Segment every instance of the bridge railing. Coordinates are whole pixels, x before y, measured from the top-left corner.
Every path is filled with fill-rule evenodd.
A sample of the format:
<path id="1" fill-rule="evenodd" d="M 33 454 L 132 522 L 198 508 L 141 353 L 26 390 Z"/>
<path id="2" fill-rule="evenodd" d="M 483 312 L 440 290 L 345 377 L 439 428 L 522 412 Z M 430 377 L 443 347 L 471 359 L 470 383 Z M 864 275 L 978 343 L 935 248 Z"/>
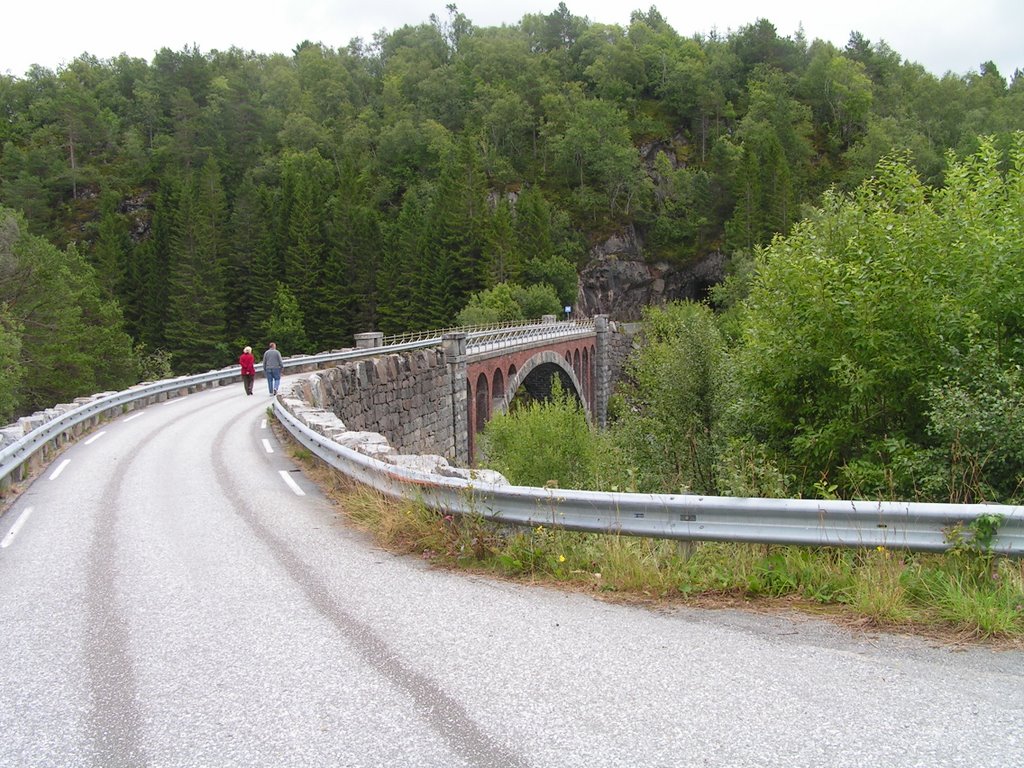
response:
<path id="1" fill-rule="evenodd" d="M 540 338 L 560 337 L 592 332 L 595 325 L 593 318 L 584 318 L 562 321 L 544 320 L 512 321 L 493 324 L 453 327 L 449 328 L 399 334 L 383 337 L 381 347 L 400 347 L 404 349 L 440 344 L 444 335 L 451 333 L 466 333 L 468 347 L 486 348 L 503 345 L 521 340 L 534 340 Z"/>
<path id="2" fill-rule="evenodd" d="M 471 354 L 501 348 L 521 342 L 539 339 L 552 340 L 562 338 L 573 338 L 581 335 L 594 333 L 595 324 L 592 319 L 542 323 L 529 325 L 510 325 L 505 327 L 474 331 L 467 335 L 467 351 Z"/>

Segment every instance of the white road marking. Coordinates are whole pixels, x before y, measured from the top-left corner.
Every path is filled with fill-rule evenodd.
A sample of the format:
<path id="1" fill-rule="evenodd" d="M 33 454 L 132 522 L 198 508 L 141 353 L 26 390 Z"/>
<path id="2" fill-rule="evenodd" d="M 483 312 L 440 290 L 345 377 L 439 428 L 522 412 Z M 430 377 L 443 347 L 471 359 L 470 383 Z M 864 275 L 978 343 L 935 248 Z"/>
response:
<path id="1" fill-rule="evenodd" d="M 65 459 L 59 464 L 49 477 L 50 480 L 54 480 L 60 475 L 70 462 L 70 459 Z"/>
<path id="2" fill-rule="evenodd" d="M 33 507 L 26 507 L 0 544 L 0 548 L 6 548 L 12 544 L 15 537 L 29 517 L 33 510 Z"/>
<path id="3" fill-rule="evenodd" d="M 267 453 L 272 453 L 274 452 L 269 440 L 264 438 L 262 442 Z"/>
<path id="4" fill-rule="evenodd" d="M 306 494 L 291 477 L 288 471 L 283 470 L 278 472 L 284 481 L 293 491 L 296 495 L 303 496 Z"/>
<path id="5" fill-rule="evenodd" d="M 124 421 L 127 422 L 137 418 L 144 415 L 144 412 L 139 412 L 125 418 Z"/>
<path id="6" fill-rule="evenodd" d="M 267 419 L 265 418 L 261 420 L 260 430 L 261 429 L 266 429 L 267 427 Z"/>
<path id="7" fill-rule="evenodd" d="M 102 431 L 91 437 L 84 442 L 85 445 L 88 445 L 94 442 L 107 433 L 104 431 Z"/>

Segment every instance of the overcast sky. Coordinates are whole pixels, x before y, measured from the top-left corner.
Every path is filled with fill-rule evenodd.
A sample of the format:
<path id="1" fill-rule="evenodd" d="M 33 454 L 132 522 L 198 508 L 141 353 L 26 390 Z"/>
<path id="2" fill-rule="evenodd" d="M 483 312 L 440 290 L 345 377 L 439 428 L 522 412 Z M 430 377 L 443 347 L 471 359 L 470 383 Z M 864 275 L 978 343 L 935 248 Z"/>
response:
<path id="1" fill-rule="evenodd" d="M 335 48 L 344 47 L 354 36 L 369 41 L 376 31 L 426 22 L 432 13 L 443 19 L 448 16 L 444 0 L 296 0 L 152 0 L 142 3 L 107 0 L 18 0 L 6 4 L 0 29 L 0 72 L 21 77 L 33 63 L 55 70 L 85 51 L 103 60 L 124 53 L 151 61 L 155 52 L 164 47 L 179 51 L 192 44 L 204 52 L 234 47 L 265 53 L 287 53 L 305 39 Z M 565 0 L 570 12 L 596 22 L 627 25 L 632 9 L 654 6 L 676 31 L 685 36 L 715 30 L 723 34 L 763 17 L 772 22 L 781 36 L 791 36 L 802 23 L 807 40 L 826 39 L 843 48 L 854 29 L 873 42 L 884 40 L 905 59 L 919 63 L 935 74 L 976 72 L 983 61 L 992 60 L 1009 82 L 1016 68 L 1024 69 L 1024 0 L 842 0 L 838 2 L 792 0 L 770 3 L 747 0 L 680 0 L 631 2 L 620 0 Z M 477 27 L 517 23 L 526 13 L 551 13 L 559 0 L 461 0 L 455 4 Z"/>

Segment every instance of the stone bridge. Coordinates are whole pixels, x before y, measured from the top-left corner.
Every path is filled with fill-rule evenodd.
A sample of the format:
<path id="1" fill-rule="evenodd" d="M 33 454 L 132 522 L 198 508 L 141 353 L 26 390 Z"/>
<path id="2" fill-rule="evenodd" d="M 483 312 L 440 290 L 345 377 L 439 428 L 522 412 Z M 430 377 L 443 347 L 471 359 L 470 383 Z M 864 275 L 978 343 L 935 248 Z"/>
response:
<path id="1" fill-rule="evenodd" d="M 555 376 L 560 379 L 563 390 L 574 394 L 590 419 L 603 424 L 607 406 L 607 377 L 602 366 L 607 356 L 607 321 L 603 316 L 590 327 L 583 326 L 578 334 L 562 337 L 514 341 L 494 348 L 483 345 L 468 346 L 466 370 L 468 435 L 468 457 L 475 456 L 476 437 L 494 413 L 507 411 L 512 401 L 522 392 L 535 399 L 549 399 Z"/>
<path id="2" fill-rule="evenodd" d="M 603 427 L 606 418 L 608 398 L 631 342 L 602 315 L 590 320 L 559 322 L 548 316 L 539 324 L 475 332 L 456 331 L 442 335 L 440 345 L 394 350 L 383 345 L 382 333 L 357 334 L 356 347 L 381 350 L 371 358 L 354 361 L 314 373 L 304 385 L 303 400 L 338 415 L 348 430 L 380 433 L 400 453 L 440 455 L 460 466 L 471 466 L 477 450 L 478 434 L 495 413 L 506 411 L 518 395 L 542 399 L 549 397 L 554 377 L 559 376 L 563 389 L 577 397 L 589 419 Z"/>

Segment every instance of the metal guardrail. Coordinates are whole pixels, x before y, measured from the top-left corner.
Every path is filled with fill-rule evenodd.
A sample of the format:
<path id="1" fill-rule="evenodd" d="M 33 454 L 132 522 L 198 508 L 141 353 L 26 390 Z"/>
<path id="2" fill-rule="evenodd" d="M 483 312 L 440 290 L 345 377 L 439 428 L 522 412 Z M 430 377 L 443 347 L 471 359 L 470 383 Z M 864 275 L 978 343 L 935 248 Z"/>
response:
<path id="1" fill-rule="evenodd" d="M 141 400 L 156 399 L 163 395 L 174 395 L 204 387 L 223 378 L 232 377 L 231 373 L 224 370 L 139 385 L 123 391 L 97 397 L 64 413 L 32 430 L 0 451 L 0 480 L 4 480 L 16 472 L 37 453 L 71 435 L 78 426 L 105 416 L 113 412 L 123 412 L 128 405 Z M 235 365 L 234 378 L 239 375 Z"/>
<path id="2" fill-rule="evenodd" d="M 419 501 L 438 511 L 464 515 L 479 515 L 495 522 L 525 526 L 550 526 L 571 530 L 692 541 L 718 541 L 813 546 L 902 549 L 937 553 L 950 549 L 950 534 L 957 529 L 968 535 L 970 523 L 984 515 L 1000 514 L 1004 518 L 990 548 L 993 553 L 1014 557 L 1024 557 L 1024 508 L 976 504 L 970 505 L 887 502 L 744 498 L 659 494 L 610 493 L 475 483 L 416 471 L 371 458 L 329 440 L 300 423 L 281 403 L 275 403 L 275 413 L 295 439 L 336 470 L 389 496 Z"/>

